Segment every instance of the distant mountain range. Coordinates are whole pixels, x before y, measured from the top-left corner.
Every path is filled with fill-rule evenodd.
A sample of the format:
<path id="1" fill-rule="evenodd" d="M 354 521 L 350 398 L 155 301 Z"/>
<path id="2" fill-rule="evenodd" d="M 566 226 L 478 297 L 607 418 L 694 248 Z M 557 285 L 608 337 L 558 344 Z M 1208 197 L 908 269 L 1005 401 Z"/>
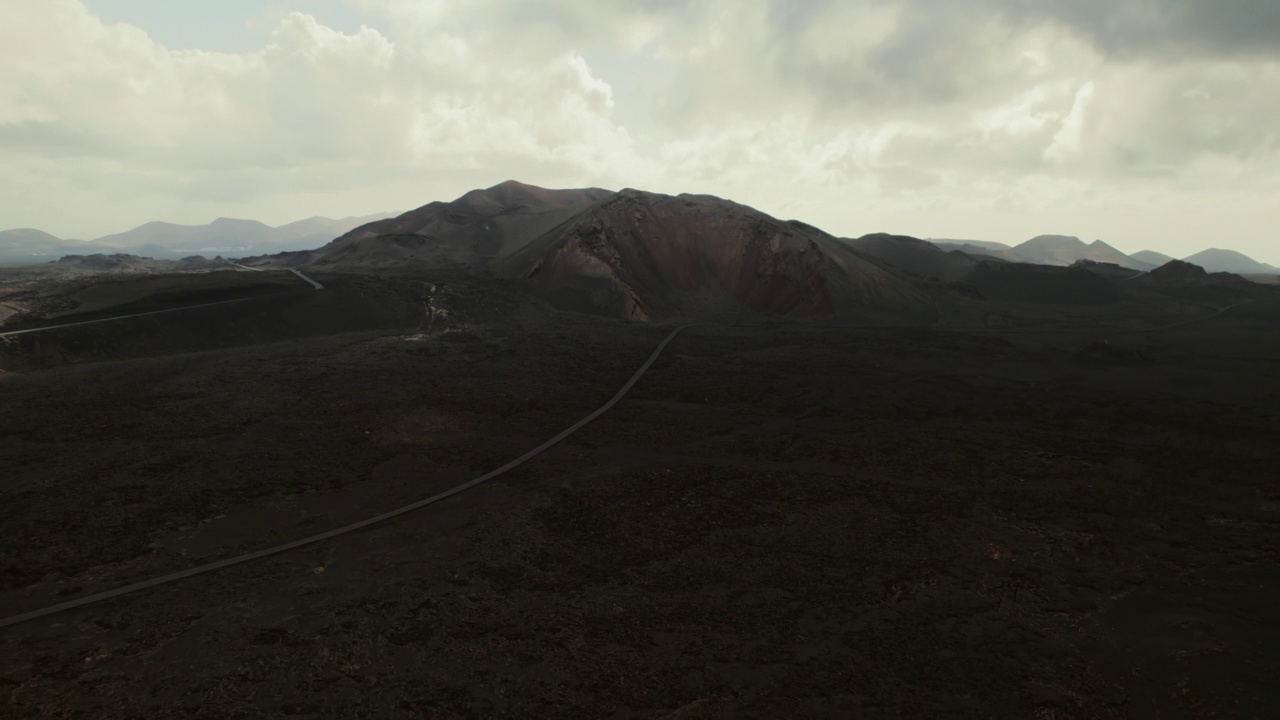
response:
<path id="1" fill-rule="evenodd" d="M 1130 256 L 1133 260 L 1155 267 L 1162 266 L 1176 259 L 1176 258 L 1158 252 L 1147 250 L 1132 253 Z"/>
<path id="2" fill-rule="evenodd" d="M 1280 273 L 1280 268 L 1254 260 L 1236 251 L 1221 249 L 1208 249 L 1184 258 L 1185 262 L 1202 267 L 1209 272 L 1227 272 L 1245 275 L 1252 274 L 1275 274 Z"/>
<path id="3" fill-rule="evenodd" d="M 36 229 L 26 228 L 0 231 L 0 263 L 11 264 L 48 262 L 66 255 L 83 255 L 124 253 L 158 259 L 178 259 L 193 256 L 240 258 L 316 249 L 367 224 L 380 222 L 379 230 L 397 215 L 391 212 L 338 219 L 314 217 L 274 227 L 252 220 L 221 218 L 204 225 L 184 225 L 162 222 L 151 222 L 122 233 L 105 236 L 92 241 L 63 239 Z M 985 240 L 931 239 L 931 243 L 946 251 L 958 250 L 975 257 L 992 257 L 1011 262 L 1069 266 L 1081 261 L 1109 263 L 1136 270 L 1151 270 L 1175 259 L 1162 253 L 1147 250 L 1127 255 L 1099 239 L 1088 244 L 1074 236 L 1041 235 L 1014 246 Z M 1226 272 L 1244 275 L 1280 275 L 1280 269 L 1231 250 L 1209 249 L 1181 259 L 1212 272 Z M 423 214 L 425 227 L 442 221 L 433 214 L 446 204 L 440 202 L 401 217 L 400 223 Z M 865 242 L 888 247 L 883 239 L 896 236 L 867 236 Z M 471 209 L 467 202 L 475 198 L 463 198 L 456 202 Z M 422 228 L 414 227 L 408 232 L 427 232 Z M 407 232 L 397 226 L 396 232 Z"/>
<path id="4" fill-rule="evenodd" d="M 1086 244 L 1075 236 L 1043 235 L 1031 239 L 1013 248 L 1014 253 L 1033 263 L 1058 266 L 1067 266 L 1081 260 L 1114 264 L 1135 269 L 1147 269 L 1146 265 L 1136 261 L 1101 240 Z"/>
<path id="5" fill-rule="evenodd" d="M 1127 255 L 1099 239 L 1087 244 L 1075 236 L 1042 235 L 1015 246 L 987 241 L 947 239 L 931 239 L 934 244 L 946 250 L 960 250 L 972 255 L 984 255 L 1009 261 L 1059 266 L 1069 266 L 1081 261 L 1109 263 L 1137 270 L 1150 270 L 1163 265 L 1176 258 L 1158 252 L 1147 250 Z M 1208 249 L 1182 259 L 1186 262 L 1202 267 L 1208 272 L 1226 272 L 1244 275 L 1280 275 L 1280 268 L 1254 260 L 1236 251 L 1216 249 Z"/>
<path id="6" fill-rule="evenodd" d="M 244 257 L 281 252 L 314 249 L 364 224 L 392 217 L 394 213 L 382 213 L 368 216 L 337 219 L 314 217 L 275 227 L 253 220 L 220 218 L 206 225 L 184 225 L 162 222 L 151 222 L 125 232 L 106 236 L 90 241 L 63 239 L 37 229 L 19 229 L 0 231 L 0 262 L 11 263 L 46 262 L 67 255 L 126 253 L 160 259 L 173 259 L 197 255 L 232 257 Z"/>

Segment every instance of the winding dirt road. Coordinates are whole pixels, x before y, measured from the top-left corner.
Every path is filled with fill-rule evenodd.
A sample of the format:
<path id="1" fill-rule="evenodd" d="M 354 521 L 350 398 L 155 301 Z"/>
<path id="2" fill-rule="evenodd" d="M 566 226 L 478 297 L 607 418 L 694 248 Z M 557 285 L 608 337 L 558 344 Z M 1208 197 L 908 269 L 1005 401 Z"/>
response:
<path id="1" fill-rule="evenodd" d="M 196 567 L 2 619 L 0 627 L 10 626 L 198 575 L 237 565 L 320 542 L 383 522 L 461 493 L 516 468 L 564 440 L 614 407 L 652 366 L 676 335 L 692 325 L 681 325 L 670 332 L 645 362 L 609 401 L 573 425 L 523 455 L 492 471 L 440 493 L 364 520 L 294 541 Z"/>
<path id="2" fill-rule="evenodd" d="M 0 332 L 0 339 L 72 327 L 123 320 L 133 318 L 183 311 L 244 301 L 251 298 L 237 298 L 233 299 L 165 309 L 92 320 L 74 322 L 7 332 Z M 311 285 L 317 290 L 323 290 L 324 286 L 297 270 L 290 271 Z M 236 265 L 247 270 L 259 271 L 261 270 Z"/>

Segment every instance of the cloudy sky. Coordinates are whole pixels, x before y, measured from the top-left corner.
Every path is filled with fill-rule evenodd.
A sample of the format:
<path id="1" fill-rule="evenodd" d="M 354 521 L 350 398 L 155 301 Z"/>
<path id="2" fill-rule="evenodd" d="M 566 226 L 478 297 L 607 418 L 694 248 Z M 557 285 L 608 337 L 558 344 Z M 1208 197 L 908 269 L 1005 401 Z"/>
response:
<path id="1" fill-rule="evenodd" d="M 64 237 L 97 237 L 154 219 L 200 224 L 222 215 L 278 223 L 318 214 L 336 217 L 410 208 L 512 178 L 553 188 L 591 186 L 715 194 L 851 237 L 873 231 L 1018 242 L 1046 232 L 1101 238 L 1125 251 L 1153 249 L 1180 256 L 1211 246 L 1234 248 L 1280 266 L 1280 2 L 1269 0 L 571 0 L 0 0 L 0 227 L 37 227 Z"/>

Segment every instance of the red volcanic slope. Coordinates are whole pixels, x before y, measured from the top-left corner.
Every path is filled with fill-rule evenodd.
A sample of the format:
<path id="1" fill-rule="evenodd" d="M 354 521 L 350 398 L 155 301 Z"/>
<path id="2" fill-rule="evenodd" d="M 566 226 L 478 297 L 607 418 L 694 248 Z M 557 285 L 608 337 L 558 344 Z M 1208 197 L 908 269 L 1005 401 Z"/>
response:
<path id="1" fill-rule="evenodd" d="M 667 196 L 626 189 L 578 215 L 499 262 L 500 271 L 509 276 L 525 278 L 564 305 L 582 310 L 617 314 L 637 320 L 668 316 L 743 312 L 808 317 L 924 320 L 934 316 L 932 302 L 909 282 L 893 276 L 836 239 L 804 224 L 783 222 L 748 207 L 709 196 Z"/>
<path id="2" fill-rule="evenodd" d="M 401 216 L 364 225 L 311 254 L 305 262 L 319 268 L 379 269 L 465 267 L 475 269 L 490 268 L 519 282 L 527 282 L 562 307 L 641 320 L 664 317 L 746 313 L 863 320 L 926 321 L 936 316 L 932 300 L 913 285 L 841 241 L 800 222 L 783 222 L 745 206 L 708 196 L 669 196 L 627 190 L 617 193 L 596 189 L 552 191 L 511 182 L 471 192 L 451 202 L 433 202 Z"/>

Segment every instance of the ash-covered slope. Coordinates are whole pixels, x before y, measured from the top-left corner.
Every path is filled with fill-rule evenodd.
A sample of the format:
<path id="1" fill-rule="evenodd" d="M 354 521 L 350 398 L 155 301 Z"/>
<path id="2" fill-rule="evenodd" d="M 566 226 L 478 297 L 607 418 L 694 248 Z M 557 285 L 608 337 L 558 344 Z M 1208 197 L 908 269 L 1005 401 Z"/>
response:
<path id="1" fill-rule="evenodd" d="M 400 266 L 461 266 L 482 267 L 491 261 L 510 253 L 613 193 L 603 189 L 549 190 L 513 181 L 508 181 L 487 189 L 472 191 L 451 202 L 433 202 L 399 216 L 370 223 L 354 229 L 304 258 L 308 266 L 354 269 L 384 268 Z"/>
<path id="2" fill-rule="evenodd" d="M 501 275 L 526 280 L 563 307 L 642 320 L 676 316 L 703 316 L 742 313 L 804 317 L 895 321 L 927 321 L 936 315 L 931 299 L 909 282 L 882 269 L 839 240 L 803 223 L 780 221 L 751 208 L 714 197 L 689 195 L 671 196 L 627 189 L 595 205 L 504 258 L 496 265 Z"/>

